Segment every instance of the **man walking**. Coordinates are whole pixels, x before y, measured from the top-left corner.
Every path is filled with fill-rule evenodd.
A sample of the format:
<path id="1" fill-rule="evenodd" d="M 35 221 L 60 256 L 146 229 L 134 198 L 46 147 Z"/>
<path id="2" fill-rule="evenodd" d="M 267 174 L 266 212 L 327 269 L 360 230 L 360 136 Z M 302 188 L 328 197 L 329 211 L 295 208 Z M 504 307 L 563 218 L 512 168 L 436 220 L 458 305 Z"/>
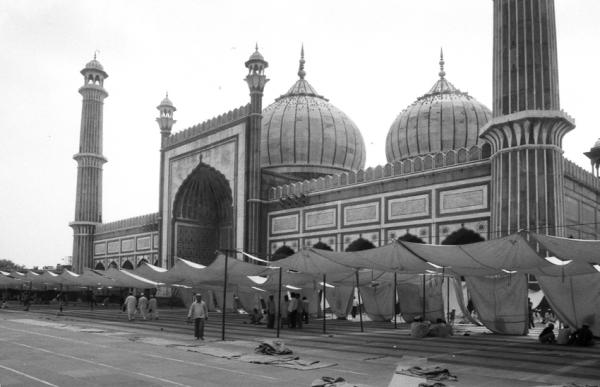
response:
<path id="1" fill-rule="evenodd" d="M 141 317 L 142 315 L 143 320 L 146 320 L 146 314 L 148 306 L 148 299 L 146 298 L 144 293 L 142 292 L 140 297 L 138 301 L 138 307 Z"/>
<path id="2" fill-rule="evenodd" d="M 157 299 L 156 301 L 155 295 L 151 294 L 150 299 L 148 304 L 148 308 L 149 316 L 150 320 L 158 320 Z"/>
<path id="3" fill-rule="evenodd" d="M 194 318 L 194 333 L 196 340 L 204 340 L 204 323 L 208 316 L 208 312 L 206 304 L 202 299 L 202 296 L 199 292 L 196 296 L 196 300 L 192 304 L 189 310 L 188 317 L 188 321 Z"/>
<path id="4" fill-rule="evenodd" d="M 129 294 L 125 300 L 124 302 L 123 309 L 126 309 L 128 316 L 128 320 L 130 321 L 134 320 L 137 302 L 136 298 L 131 291 Z"/>

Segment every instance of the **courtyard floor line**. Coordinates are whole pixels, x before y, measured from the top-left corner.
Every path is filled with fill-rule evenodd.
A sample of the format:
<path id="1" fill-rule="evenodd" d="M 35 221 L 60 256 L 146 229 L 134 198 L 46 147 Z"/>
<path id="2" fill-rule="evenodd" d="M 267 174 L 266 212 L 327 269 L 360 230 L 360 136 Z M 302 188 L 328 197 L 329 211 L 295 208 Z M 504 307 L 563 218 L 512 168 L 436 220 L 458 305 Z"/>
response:
<path id="1" fill-rule="evenodd" d="M 38 382 L 48 386 L 55 387 L 61 387 L 59 386 L 33 376 L 6 366 L 4 366 L 0 364 L 0 368 L 14 373 L 27 378 Z"/>
<path id="2" fill-rule="evenodd" d="M 42 352 L 86 363 L 111 369 L 144 377 L 150 379 L 173 385 L 184 387 L 193 387 L 188 385 L 183 384 L 170 380 L 147 374 L 129 370 L 100 362 L 83 359 L 80 357 L 73 356 L 54 351 L 49 350 L 44 348 L 32 346 L 14 341 L 0 339 L 2 341 L 27 348 L 33 350 Z"/>
<path id="3" fill-rule="evenodd" d="M 140 351 L 136 351 L 127 349 L 119 348 L 120 351 L 134 354 L 138 356 L 143 356 L 165 360 L 208 368 L 214 369 L 235 374 L 269 380 L 270 381 L 279 381 L 280 379 L 273 377 L 234 370 L 202 363 L 167 357 L 153 355 Z M 83 340 L 75 340 L 70 338 L 58 336 L 37 332 L 26 331 L 14 328 L 10 328 L 0 324 L 1 329 L 24 333 L 29 335 L 33 334 L 54 339 L 100 347 L 102 348 L 113 349 L 113 347 Z M 0 341 L 7 341 L 5 340 L 0 338 Z M 69 356 L 68 354 L 63 356 Z"/>

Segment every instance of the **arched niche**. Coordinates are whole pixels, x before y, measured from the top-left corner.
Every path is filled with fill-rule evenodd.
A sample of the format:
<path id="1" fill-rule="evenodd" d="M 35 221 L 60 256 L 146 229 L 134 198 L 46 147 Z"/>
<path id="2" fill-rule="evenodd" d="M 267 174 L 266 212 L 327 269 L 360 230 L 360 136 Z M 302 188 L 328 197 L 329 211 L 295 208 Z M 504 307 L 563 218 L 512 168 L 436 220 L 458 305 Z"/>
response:
<path id="1" fill-rule="evenodd" d="M 105 270 L 105 266 L 101 263 L 103 262 L 99 262 L 95 265 L 94 269 L 97 270 Z"/>
<path id="2" fill-rule="evenodd" d="M 234 248 L 233 208 L 233 198 L 229 183 L 223 174 L 207 164 L 201 162 L 184 181 L 176 194 L 173 206 L 172 219 L 172 255 L 205 265 L 209 265 L 215 260 L 215 250 L 228 250 Z"/>
<path id="3" fill-rule="evenodd" d="M 145 258 L 143 259 L 142 259 L 138 262 L 137 267 L 139 267 L 143 265 L 144 263 L 148 263 L 148 262 Z"/>
<path id="4" fill-rule="evenodd" d="M 127 261 L 124 261 L 121 268 L 123 269 L 132 270 L 134 269 L 133 265 L 129 260 L 125 260 Z"/>

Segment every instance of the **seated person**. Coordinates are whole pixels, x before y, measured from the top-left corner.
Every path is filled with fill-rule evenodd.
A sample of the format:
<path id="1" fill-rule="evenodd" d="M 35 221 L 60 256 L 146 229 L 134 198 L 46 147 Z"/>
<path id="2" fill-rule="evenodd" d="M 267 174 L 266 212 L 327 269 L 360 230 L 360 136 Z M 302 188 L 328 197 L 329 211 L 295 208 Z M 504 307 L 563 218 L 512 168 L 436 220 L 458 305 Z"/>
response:
<path id="1" fill-rule="evenodd" d="M 559 329 L 558 335 L 556 341 L 557 344 L 562 345 L 566 345 L 569 343 L 569 339 L 573 332 L 571 328 L 567 325 L 563 325 L 565 326 L 561 329 Z"/>
<path id="2" fill-rule="evenodd" d="M 570 337 L 568 344 L 571 344 L 581 346 L 590 346 L 594 344 L 593 335 L 588 325 L 584 324 L 581 328 L 575 331 Z"/>
<path id="3" fill-rule="evenodd" d="M 429 331 L 427 335 L 433 337 L 447 337 L 452 335 L 453 334 L 452 329 L 452 327 L 446 323 L 447 322 L 442 319 L 438 319 L 437 318 L 436 323 L 430 325 Z"/>
<path id="4" fill-rule="evenodd" d="M 540 334 L 538 338 L 539 338 L 540 343 L 554 343 L 556 342 L 556 338 L 553 329 L 554 331 L 554 326 L 551 322 Z"/>
<path id="5" fill-rule="evenodd" d="M 253 324 L 260 324 L 263 317 L 262 313 L 256 308 L 254 308 L 252 313 L 250 315 L 250 322 Z"/>
<path id="6" fill-rule="evenodd" d="M 413 337 L 422 338 L 427 336 L 429 332 L 430 325 L 431 325 L 429 321 L 423 321 L 422 316 L 418 316 L 413 319 L 413 321 L 411 324 L 411 336 Z"/>

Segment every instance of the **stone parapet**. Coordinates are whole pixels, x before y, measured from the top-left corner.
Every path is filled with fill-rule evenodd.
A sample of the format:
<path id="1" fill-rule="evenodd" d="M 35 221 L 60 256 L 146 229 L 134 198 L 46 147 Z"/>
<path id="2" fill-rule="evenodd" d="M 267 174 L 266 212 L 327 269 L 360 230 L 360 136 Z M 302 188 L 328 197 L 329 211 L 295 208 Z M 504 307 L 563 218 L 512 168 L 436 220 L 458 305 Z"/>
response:
<path id="1" fill-rule="evenodd" d="M 108 223 L 98 224 L 95 231 L 96 234 L 106 233 L 121 230 L 129 229 L 142 226 L 154 224 L 158 224 L 159 213 L 152 213 L 131 218 L 118 220 L 113 222 Z"/>
<path id="2" fill-rule="evenodd" d="M 564 159 L 564 176 L 569 178 L 599 193 L 600 193 L 600 178 L 596 177 L 591 173 L 587 171 L 570 160 Z"/>
<path id="3" fill-rule="evenodd" d="M 471 147 L 419 156 L 406 159 L 355 172 L 347 172 L 275 187 L 269 190 L 268 200 L 278 200 L 293 197 L 305 196 L 310 193 L 335 189 L 381 180 L 446 168 L 458 165 L 466 164 L 490 158 L 491 148 L 487 142 L 481 145 L 475 145 Z"/>
<path id="4" fill-rule="evenodd" d="M 167 148 L 181 143 L 187 141 L 200 135 L 228 124 L 247 118 L 250 113 L 250 104 L 240 107 L 191 127 L 173 134 L 165 139 L 164 148 Z"/>

